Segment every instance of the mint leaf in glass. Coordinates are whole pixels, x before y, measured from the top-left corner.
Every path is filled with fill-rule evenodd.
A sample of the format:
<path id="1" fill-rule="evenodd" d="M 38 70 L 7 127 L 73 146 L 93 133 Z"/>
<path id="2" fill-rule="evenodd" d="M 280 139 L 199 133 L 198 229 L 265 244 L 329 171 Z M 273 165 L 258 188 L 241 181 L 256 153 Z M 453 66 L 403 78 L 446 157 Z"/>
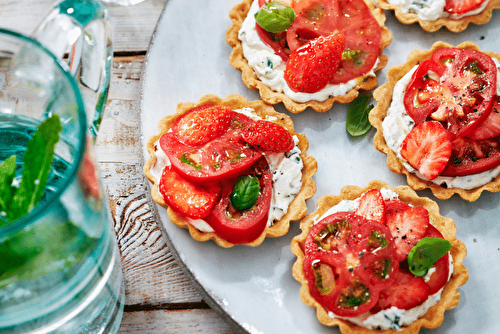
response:
<path id="1" fill-rule="evenodd" d="M 294 10 L 290 7 L 283 4 L 277 1 L 273 1 L 266 4 L 260 8 L 258 12 L 254 15 L 256 20 L 257 24 L 265 30 L 272 33 L 280 33 L 284 31 L 292 24 L 295 19 L 295 14 Z"/>
<path id="2" fill-rule="evenodd" d="M 241 211 L 246 210 L 252 207 L 256 202 L 258 198 L 260 190 L 260 183 L 259 179 L 255 176 L 249 175 L 244 175 L 239 177 L 234 186 L 230 196 L 230 200 L 233 207 L 237 210 Z"/>
<path id="3" fill-rule="evenodd" d="M 22 177 L 19 187 L 16 191 L 9 210 L 9 219 L 14 220 L 26 214 L 35 207 L 42 197 L 47 179 L 54 156 L 55 146 L 59 139 L 59 134 L 62 129 L 61 122 L 58 115 L 53 115 L 40 124 L 37 130 L 28 143 L 27 149 L 24 155 Z"/>
<path id="4" fill-rule="evenodd" d="M 371 96 L 359 96 L 351 102 L 348 108 L 348 112 L 346 120 L 346 128 L 349 133 L 353 136 L 360 136 L 366 133 L 371 127 L 371 125 L 368 119 L 368 115 L 374 106 L 368 104 L 372 98 Z"/>
<path id="5" fill-rule="evenodd" d="M 418 242 L 409 252 L 408 257 L 409 270 L 416 276 L 424 276 L 434 263 L 447 253 L 452 248 L 452 244 L 447 240 L 440 238 L 425 237 Z"/>
<path id="6" fill-rule="evenodd" d="M 0 164 L 0 225 L 1 227 L 3 218 L 7 216 L 7 213 L 9 209 L 11 199 L 15 188 L 12 185 L 13 180 L 15 175 L 16 165 L 16 156 L 12 155 Z"/>

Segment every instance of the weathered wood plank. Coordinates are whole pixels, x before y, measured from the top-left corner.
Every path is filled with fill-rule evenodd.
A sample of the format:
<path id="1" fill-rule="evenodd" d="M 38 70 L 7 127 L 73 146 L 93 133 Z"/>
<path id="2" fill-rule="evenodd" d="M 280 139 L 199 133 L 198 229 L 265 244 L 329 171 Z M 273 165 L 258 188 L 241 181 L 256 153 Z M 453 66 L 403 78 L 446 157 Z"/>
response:
<path id="1" fill-rule="evenodd" d="M 133 82 L 140 86 L 140 75 L 143 63 L 143 57 L 115 58 L 110 86 L 110 99 L 104 112 L 102 123 L 96 142 L 96 152 L 101 171 L 101 176 L 109 197 L 109 201 L 122 258 L 123 271 L 125 275 L 126 305 L 145 305 L 152 307 L 160 305 L 180 303 L 200 303 L 201 298 L 175 261 L 166 244 L 157 223 L 155 222 L 146 198 L 147 180 L 142 173 L 142 152 L 140 138 L 140 126 L 139 91 L 134 89 L 125 89 Z"/>
<path id="2" fill-rule="evenodd" d="M 197 333 L 210 334 L 231 334 L 235 332 L 212 310 L 208 309 L 197 309 L 193 310 L 166 311 L 162 310 L 133 312 L 125 312 L 123 318 L 119 332 L 121 334 L 129 333 L 146 334 L 161 334 L 165 333 L 174 334 L 193 334 Z"/>
<path id="3" fill-rule="evenodd" d="M 115 52 L 146 52 L 149 46 L 150 40 L 162 11 L 168 0 L 148 0 L 133 6 L 124 6 L 105 4 L 109 11 L 111 24 L 113 33 L 113 48 Z M 6 28 L 18 31 L 24 34 L 30 35 L 52 7 L 54 0 L 0 0 L 0 26 Z"/>

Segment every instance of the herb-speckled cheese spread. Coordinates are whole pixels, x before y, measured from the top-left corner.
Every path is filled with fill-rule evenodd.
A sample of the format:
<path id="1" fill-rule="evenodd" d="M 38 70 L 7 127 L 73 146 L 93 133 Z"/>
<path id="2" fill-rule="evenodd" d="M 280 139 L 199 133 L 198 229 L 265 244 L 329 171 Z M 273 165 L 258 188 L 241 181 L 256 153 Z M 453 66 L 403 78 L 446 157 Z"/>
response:
<path id="1" fill-rule="evenodd" d="M 380 329 L 384 330 L 389 329 L 400 330 L 401 327 L 409 325 L 421 317 L 433 306 L 438 303 L 441 297 L 444 287 L 434 294 L 429 296 L 427 300 L 418 306 L 408 310 L 401 309 L 394 307 L 381 311 L 375 314 L 368 313 L 355 317 L 346 318 L 336 316 L 330 311 L 328 315 L 332 318 L 338 317 L 349 321 L 359 326 L 371 329 Z M 315 219 L 315 223 L 328 216 L 334 213 L 347 211 L 352 212 L 356 210 L 359 204 L 359 198 L 355 200 L 343 200 L 331 208 L 322 216 Z M 390 189 L 383 188 L 379 190 L 385 200 L 395 200 L 399 199 L 398 194 Z M 452 257 L 449 255 L 450 263 L 448 281 L 453 273 L 453 266 Z M 433 271 L 429 270 L 423 280 L 428 281 Z"/>
<path id="2" fill-rule="evenodd" d="M 444 10 L 445 5 L 446 1 L 444 0 L 388 0 L 389 3 L 399 6 L 404 13 L 414 13 L 418 15 L 419 19 L 427 21 L 433 21 L 438 19 L 447 17 L 456 20 L 460 19 L 466 16 L 476 15 L 484 10 L 488 4 L 489 0 L 485 1 L 477 8 L 468 12 L 461 14 L 450 14 Z"/>
<path id="3" fill-rule="evenodd" d="M 428 180 L 416 170 L 401 156 L 400 151 L 401 145 L 404 139 L 414 126 L 414 122 L 406 112 L 403 101 L 405 89 L 418 65 L 417 65 L 397 82 L 394 88 L 391 105 L 387 111 L 387 115 L 382 123 L 383 135 L 387 145 L 391 150 L 395 152 L 402 163 L 407 170 L 415 174 L 423 180 Z M 439 176 L 430 182 L 440 185 L 445 185 L 449 188 L 456 188 L 468 190 L 477 188 L 492 181 L 500 174 L 500 166 L 494 168 L 484 172 L 472 175 L 453 177 L 449 177 Z M 492 58 L 497 66 L 497 80 L 500 80 L 500 64 L 497 60 Z M 497 85 L 496 94 L 500 96 L 500 85 Z"/>
<path id="4" fill-rule="evenodd" d="M 288 207 L 302 187 L 302 174 L 303 162 L 300 156 L 301 151 L 298 146 L 298 140 L 297 136 L 293 136 L 295 144 L 294 148 L 290 151 L 283 153 L 278 153 L 266 154 L 265 156 L 269 164 L 273 180 L 273 196 L 272 196 L 267 225 L 271 226 L 277 221 L 281 219 L 288 211 Z M 170 165 L 170 161 L 157 141 L 154 145 L 156 158 L 156 162 L 151 169 L 151 173 L 156 180 L 159 180 L 165 167 Z M 212 232 L 214 231 L 207 222 L 202 219 L 193 220 L 189 218 L 189 223 L 202 232 Z M 245 108 L 238 110 L 234 110 L 254 119 L 257 120 L 262 118 L 253 113 L 253 109 L 249 108 Z M 272 121 L 273 117 L 269 117 L 265 120 Z"/>
<path id="5" fill-rule="evenodd" d="M 276 92 L 282 92 L 296 102 L 306 102 L 312 100 L 321 102 L 326 100 L 332 96 L 338 96 L 345 95 L 368 76 L 375 76 L 373 69 L 364 76 L 354 79 L 342 84 L 333 85 L 329 84 L 319 92 L 313 93 L 294 92 L 287 84 L 284 78 L 284 73 L 286 66 L 286 62 L 261 40 L 255 27 L 256 23 L 254 15 L 259 9 L 258 0 L 254 0 L 239 32 L 238 38 L 240 39 L 244 56 L 247 60 L 249 65 L 260 80 L 266 85 Z M 373 68 L 377 67 L 378 61 L 377 61 Z"/>

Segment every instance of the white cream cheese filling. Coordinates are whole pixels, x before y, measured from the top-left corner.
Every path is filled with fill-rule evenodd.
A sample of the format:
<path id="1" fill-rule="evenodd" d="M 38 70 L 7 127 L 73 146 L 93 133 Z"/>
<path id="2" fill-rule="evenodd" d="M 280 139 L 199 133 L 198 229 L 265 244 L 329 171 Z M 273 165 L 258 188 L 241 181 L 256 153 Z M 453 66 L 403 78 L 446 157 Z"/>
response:
<path id="1" fill-rule="evenodd" d="M 378 58 L 372 69 L 362 77 L 359 77 L 342 84 L 329 84 L 319 92 L 313 93 L 294 92 L 287 84 L 284 78 L 284 73 L 286 66 L 286 62 L 279 56 L 275 54 L 273 49 L 266 45 L 260 38 L 255 27 L 256 21 L 254 15 L 259 9 L 258 0 L 254 0 L 248 13 L 243 23 L 238 36 L 242 44 L 243 53 L 253 71 L 262 82 L 276 92 L 282 92 L 293 100 L 301 103 L 313 100 L 321 102 L 327 100 L 329 97 L 345 95 L 368 76 L 375 76 L 374 70 L 378 64 Z"/>
<path id="2" fill-rule="evenodd" d="M 297 136 L 293 136 L 295 144 L 293 150 L 283 153 L 276 153 L 264 155 L 269 163 L 273 181 L 273 192 L 268 217 L 267 226 L 271 226 L 288 212 L 288 207 L 302 187 L 302 174 L 303 162 L 300 156 L 301 152 L 298 146 L 299 140 Z M 170 165 L 170 161 L 161 147 L 158 141 L 154 143 L 156 159 L 156 163 L 151 167 L 150 171 L 154 179 L 159 180 L 165 167 Z M 203 219 L 188 219 L 189 223 L 201 232 L 214 232 L 211 226 Z M 262 118 L 253 113 L 253 109 L 249 108 L 245 108 L 238 110 L 233 110 L 257 120 Z M 271 121 L 277 119 L 274 117 L 267 117 L 266 120 Z M 158 188 L 159 182 L 155 182 Z"/>

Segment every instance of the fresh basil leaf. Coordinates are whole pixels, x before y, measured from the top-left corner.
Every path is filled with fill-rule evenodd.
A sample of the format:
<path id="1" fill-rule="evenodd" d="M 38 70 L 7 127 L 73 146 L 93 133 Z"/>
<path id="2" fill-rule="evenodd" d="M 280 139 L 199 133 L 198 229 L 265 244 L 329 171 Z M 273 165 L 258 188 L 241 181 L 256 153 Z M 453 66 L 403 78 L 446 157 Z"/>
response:
<path id="1" fill-rule="evenodd" d="M 8 217 L 12 220 L 16 219 L 26 214 L 38 203 L 42 196 L 53 159 L 54 155 L 55 146 L 59 139 L 59 132 L 63 129 L 58 115 L 53 115 L 41 123 L 28 144 L 23 161 L 24 166 L 22 173 L 22 178 L 19 187 L 14 195 L 10 212 L 12 216 Z"/>
<path id="2" fill-rule="evenodd" d="M 348 108 L 348 112 L 346 120 L 346 128 L 349 133 L 353 136 L 359 136 L 364 134 L 372 127 L 368 119 L 368 115 L 374 106 L 368 104 L 372 98 L 371 96 L 359 96 L 351 102 Z"/>
<path id="3" fill-rule="evenodd" d="M 408 257 L 409 270 L 416 276 L 424 276 L 434 263 L 447 253 L 452 248 L 452 244 L 447 240 L 440 238 L 425 237 L 418 242 L 409 252 Z"/>
<path id="4" fill-rule="evenodd" d="M 261 7 L 257 13 L 254 16 L 256 20 L 257 24 L 265 30 L 272 33 L 279 33 L 284 31 L 292 24 L 295 19 L 295 14 L 294 10 L 290 7 L 283 4 L 277 1 L 273 1 L 268 3 Z"/>
<path id="5" fill-rule="evenodd" d="M 0 164 L 0 227 L 3 219 L 6 216 L 9 209 L 9 204 L 11 200 L 13 194 L 14 188 L 12 184 L 15 175 L 16 167 L 16 156 L 12 155 Z"/>
<path id="6" fill-rule="evenodd" d="M 234 186 L 230 196 L 230 200 L 233 207 L 237 210 L 241 211 L 246 210 L 252 207 L 256 202 L 258 198 L 260 191 L 260 182 L 258 178 L 252 175 L 244 175 L 239 177 Z"/>

